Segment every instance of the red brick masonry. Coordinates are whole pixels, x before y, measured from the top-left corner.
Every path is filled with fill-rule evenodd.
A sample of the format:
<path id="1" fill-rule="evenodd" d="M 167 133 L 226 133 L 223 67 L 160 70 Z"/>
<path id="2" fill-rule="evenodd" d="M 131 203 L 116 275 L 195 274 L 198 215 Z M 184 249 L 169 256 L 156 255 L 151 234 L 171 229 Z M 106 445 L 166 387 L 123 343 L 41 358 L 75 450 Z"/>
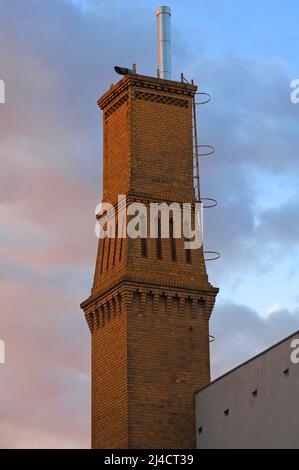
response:
<path id="1" fill-rule="evenodd" d="M 185 251 L 183 239 L 147 239 L 143 247 L 140 239 L 100 239 L 91 296 L 81 304 L 91 332 L 92 340 L 92 448 L 195 448 L 195 419 L 194 392 L 208 383 L 210 379 L 209 340 L 209 320 L 218 290 L 209 283 L 202 249 Z M 195 86 L 138 75 L 125 76 L 97 102 L 103 111 L 104 201 L 116 204 L 118 195 L 126 194 L 128 202 L 138 201 L 147 205 L 151 202 L 194 202 L 192 147 L 192 98 L 197 90 Z"/>

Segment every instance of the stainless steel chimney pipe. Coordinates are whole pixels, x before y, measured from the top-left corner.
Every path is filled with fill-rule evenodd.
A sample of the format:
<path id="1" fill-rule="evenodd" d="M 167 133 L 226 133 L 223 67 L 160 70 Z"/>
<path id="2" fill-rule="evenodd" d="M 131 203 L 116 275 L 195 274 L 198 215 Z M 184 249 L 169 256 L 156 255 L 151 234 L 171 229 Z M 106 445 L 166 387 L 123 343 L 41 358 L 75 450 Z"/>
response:
<path id="1" fill-rule="evenodd" d="M 171 42 L 170 25 L 171 11 L 170 7 L 166 6 L 161 6 L 156 9 L 157 22 L 158 38 L 158 77 L 164 79 L 171 80 Z"/>

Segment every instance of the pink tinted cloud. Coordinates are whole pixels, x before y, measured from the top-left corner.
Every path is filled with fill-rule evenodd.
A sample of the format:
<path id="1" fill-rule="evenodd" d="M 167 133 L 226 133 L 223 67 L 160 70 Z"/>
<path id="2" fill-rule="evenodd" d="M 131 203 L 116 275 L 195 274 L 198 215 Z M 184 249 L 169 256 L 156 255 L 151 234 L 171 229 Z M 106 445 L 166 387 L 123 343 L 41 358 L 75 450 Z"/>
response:
<path id="1" fill-rule="evenodd" d="M 86 272 L 92 272 L 97 240 L 94 234 L 94 208 L 97 202 L 98 176 L 91 168 L 98 168 L 98 131 L 96 98 L 98 89 L 85 81 L 83 72 L 77 81 L 82 90 L 94 90 L 94 96 L 81 94 L 74 105 L 71 74 L 64 61 L 71 56 L 64 50 L 57 50 L 55 61 L 51 64 L 44 56 L 52 50 L 52 43 L 59 28 L 50 28 L 44 46 L 40 47 L 41 36 L 34 38 L 34 32 L 39 24 L 29 6 L 20 25 L 8 28 L 5 16 L 18 23 L 18 19 L 6 3 L 0 18 L 0 59 L 6 85 L 6 104 L 0 106 L 0 291 L 1 301 L 0 324 L 0 338 L 6 342 L 6 364 L 0 366 L 0 448 L 34 448 L 45 447 L 56 448 L 89 447 L 90 406 L 89 379 L 90 368 L 89 333 L 78 304 L 89 294 L 74 277 L 84 278 Z M 52 2 L 43 2 L 45 10 L 54 8 Z M 75 21 L 82 22 L 82 17 L 73 10 Z M 93 110 L 87 114 L 93 117 L 93 121 L 86 119 L 86 109 Z M 61 11 L 65 5 L 60 1 Z"/>
<path id="2" fill-rule="evenodd" d="M 87 328 L 80 313 L 77 302 L 66 295 L 57 287 L 42 284 L 34 286 L 2 281 L 0 285 L 0 293 L 2 302 L 0 324 L 0 336 L 6 343 L 6 363 L 0 366 L 1 387 L 0 392 L 0 447 L 85 447 L 89 445 L 89 354 L 88 347 L 89 341 Z"/>
<path id="3" fill-rule="evenodd" d="M 96 201 L 95 193 L 90 190 L 68 176 L 60 173 L 51 168 L 46 168 L 46 170 L 37 172 L 31 179 L 24 191 L 24 196 L 12 202 L 1 211 L 6 213 L 6 218 L 10 227 L 12 243 L 8 246 L 0 248 L 3 254 L 27 263 L 32 266 L 39 267 L 70 266 L 82 265 L 90 263 L 94 256 L 96 247 L 96 238 L 94 232 L 95 219 L 92 208 Z M 29 248 L 29 242 L 33 231 L 38 231 L 39 242 Z M 27 224 L 27 230 L 23 230 L 23 223 Z M 28 235 L 28 243 L 25 242 Z M 32 230 L 28 230 L 28 225 Z"/>

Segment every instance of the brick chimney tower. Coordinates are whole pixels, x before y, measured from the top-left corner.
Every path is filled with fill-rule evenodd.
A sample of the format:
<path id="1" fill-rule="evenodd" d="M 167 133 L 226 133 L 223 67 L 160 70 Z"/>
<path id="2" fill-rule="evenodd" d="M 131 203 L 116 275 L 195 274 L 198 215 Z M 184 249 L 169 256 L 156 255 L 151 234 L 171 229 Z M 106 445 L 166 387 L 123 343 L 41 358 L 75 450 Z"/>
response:
<path id="1" fill-rule="evenodd" d="M 103 238 L 99 242 L 94 279 L 90 297 L 81 304 L 91 332 L 92 352 L 92 448 L 195 448 L 196 438 L 194 392 L 210 382 L 209 337 L 209 320 L 218 290 L 209 283 L 202 249 L 186 250 L 184 246 L 185 238 Z M 148 207 L 151 202 L 194 203 L 192 124 L 192 100 L 196 91 L 195 86 L 174 81 L 129 73 L 103 95 L 98 102 L 103 112 L 103 200 L 117 206 L 118 195 L 126 195 L 128 204 L 140 201 Z"/>

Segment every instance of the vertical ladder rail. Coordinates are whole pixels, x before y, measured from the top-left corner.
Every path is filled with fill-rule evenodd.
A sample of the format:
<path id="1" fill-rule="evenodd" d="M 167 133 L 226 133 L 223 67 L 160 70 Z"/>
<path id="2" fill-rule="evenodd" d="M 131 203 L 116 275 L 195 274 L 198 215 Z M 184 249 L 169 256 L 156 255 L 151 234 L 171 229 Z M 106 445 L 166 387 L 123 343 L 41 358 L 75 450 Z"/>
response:
<path id="1" fill-rule="evenodd" d="M 213 146 L 205 144 L 199 144 L 199 139 L 197 127 L 196 106 L 199 105 L 203 105 L 207 103 L 211 100 L 211 96 L 207 93 L 201 92 L 197 92 L 192 99 L 192 125 L 193 163 L 193 174 L 194 188 L 195 198 L 196 202 L 202 203 L 202 201 L 206 201 L 206 205 L 201 208 L 205 209 L 212 208 L 217 205 L 217 200 L 207 197 L 201 198 L 200 189 L 200 170 L 199 157 L 205 157 L 210 156 L 215 153 L 215 148 Z M 219 259 L 221 256 L 219 252 L 213 251 L 204 251 L 204 257 L 205 261 L 211 261 Z M 190 83 L 181 73 L 181 83 L 185 82 L 190 85 L 194 85 L 193 78 Z M 196 102 L 196 95 L 200 95 L 204 97 L 203 101 Z"/>
<path id="2" fill-rule="evenodd" d="M 195 197 L 197 202 L 200 202 L 200 183 L 199 160 L 199 153 L 198 136 L 197 127 L 196 108 L 195 95 L 192 99 L 193 121 L 193 171 L 194 183 Z M 194 171 L 195 169 L 195 173 L 194 175 Z"/>

